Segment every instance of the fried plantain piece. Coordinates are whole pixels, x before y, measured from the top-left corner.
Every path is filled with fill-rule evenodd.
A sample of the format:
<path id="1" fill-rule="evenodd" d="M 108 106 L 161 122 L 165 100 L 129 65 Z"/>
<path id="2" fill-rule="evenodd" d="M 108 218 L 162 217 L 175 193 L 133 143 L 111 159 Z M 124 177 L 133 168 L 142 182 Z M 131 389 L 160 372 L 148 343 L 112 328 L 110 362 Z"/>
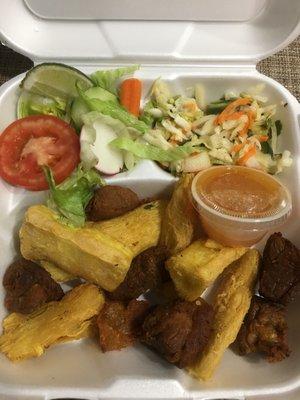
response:
<path id="1" fill-rule="evenodd" d="M 141 326 L 149 309 L 149 303 L 146 301 L 131 300 L 127 306 L 123 303 L 119 301 L 106 300 L 105 304 L 100 313 L 97 320 L 99 331 L 99 339 L 101 350 L 104 352 L 115 350 L 119 350 L 125 347 L 132 346 L 141 333 Z"/>
<path id="2" fill-rule="evenodd" d="M 189 373 L 198 379 L 207 380 L 211 378 L 223 355 L 226 349 L 236 338 L 242 324 L 244 318 L 249 309 L 256 281 L 260 260 L 260 256 L 257 250 L 251 249 L 244 256 L 229 267 L 224 273 L 220 284 L 215 294 L 213 302 L 213 307 L 215 314 L 214 320 L 212 326 L 212 334 L 204 351 L 197 362 L 193 366 L 188 369 Z"/>
<path id="3" fill-rule="evenodd" d="M 196 232 L 200 225 L 200 222 L 196 212 L 191 204 L 189 197 L 189 193 L 194 174 L 187 174 L 180 178 L 175 187 L 170 201 L 167 207 L 162 227 L 162 232 L 160 244 L 166 247 L 170 256 L 184 249 L 192 242 Z"/>
<path id="4" fill-rule="evenodd" d="M 54 264 L 48 261 L 40 260 L 39 265 L 47 271 L 51 276 L 54 281 L 61 283 L 68 282 L 68 281 L 76 279 L 77 278 L 73 275 L 65 271 L 58 267 Z"/>
<path id="5" fill-rule="evenodd" d="M 177 291 L 181 297 L 187 300 L 192 301 L 200 297 L 204 290 L 214 282 L 214 281 L 223 271 L 227 267 L 233 262 L 241 257 L 247 250 L 245 247 L 225 247 L 211 240 L 197 240 L 181 252 L 170 258 L 166 263 L 166 268 L 169 272 Z"/>
<path id="6" fill-rule="evenodd" d="M 25 219 L 20 230 L 20 249 L 24 258 L 34 261 L 46 260 L 51 262 L 65 271 L 102 287 L 107 290 L 113 290 L 123 281 L 130 266 L 133 256 L 133 252 L 119 241 L 104 233 L 99 230 L 86 226 L 82 228 L 73 228 L 61 223 L 54 212 L 45 206 L 41 205 L 29 207 L 25 215 Z"/>
<path id="7" fill-rule="evenodd" d="M 141 253 L 143 251 L 158 244 L 161 233 L 161 227 L 167 204 L 166 200 L 156 200 L 142 205 L 135 209 L 119 217 L 113 219 L 95 223 L 89 226 L 93 228 L 98 229 L 102 232 L 119 241 L 133 252 L 134 257 Z"/>
<path id="8" fill-rule="evenodd" d="M 54 301 L 46 304 L 31 314 L 25 316 L 15 313 L 11 314 L 3 320 L 3 333 L 0 339 L 0 351 L 4 353 L 11 361 L 20 361 L 28 358 L 41 356 L 48 347 L 54 344 L 73 340 L 90 335 L 94 322 L 94 318 L 100 311 L 104 303 L 104 297 L 99 288 L 91 284 L 83 284 L 74 288 L 65 295 L 61 301 Z"/>

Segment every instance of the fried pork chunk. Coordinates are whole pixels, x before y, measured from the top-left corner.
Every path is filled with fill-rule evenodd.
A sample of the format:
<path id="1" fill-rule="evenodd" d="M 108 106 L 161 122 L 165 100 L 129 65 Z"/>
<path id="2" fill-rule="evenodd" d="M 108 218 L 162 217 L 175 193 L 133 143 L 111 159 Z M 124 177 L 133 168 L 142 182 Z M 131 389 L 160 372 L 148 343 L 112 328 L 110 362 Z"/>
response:
<path id="1" fill-rule="evenodd" d="M 113 299 L 120 300 L 128 300 L 136 298 L 150 289 L 153 289 L 159 286 L 170 277 L 164 267 L 164 262 L 166 258 L 166 249 L 161 246 L 155 246 L 144 251 L 134 258 L 132 262 L 129 270 L 126 275 L 125 280 L 120 284 L 118 288 L 108 295 Z"/>
<path id="2" fill-rule="evenodd" d="M 262 272 L 259 284 L 259 292 L 261 295 L 269 300 L 280 303 L 285 305 L 292 301 L 296 295 L 300 290 L 300 250 L 289 241 L 283 237 L 281 233 L 275 233 L 270 236 L 266 244 L 263 255 L 263 259 Z"/>
<path id="3" fill-rule="evenodd" d="M 133 300 L 129 302 L 127 307 L 123 302 L 106 300 L 105 304 L 100 313 L 97 320 L 99 331 L 99 338 L 101 350 L 104 352 L 115 350 L 119 350 L 125 347 L 133 345 L 136 340 L 140 336 L 141 325 L 149 309 L 149 303 L 146 301 L 141 301 Z"/>
<path id="4" fill-rule="evenodd" d="M 285 317 L 285 307 L 281 305 L 270 302 L 258 296 L 254 296 L 250 308 L 238 335 L 236 342 L 237 347 L 240 354 L 244 355 L 256 352 L 260 352 L 264 354 L 269 362 L 278 362 L 289 356 L 290 352 L 287 342 L 287 335 L 288 329 Z"/>
<path id="5" fill-rule="evenodd" d="M 143 324 L 143 331 L 140 341 L 156 350 L 159 353 L 168 361 L 178 366 L 179 368 L 183 368 L 193 364 L 197 359 L 202 351 L 208 340 L 211 332 L 211 325 L 214 313 L 212 307 L 200 298 L 192 302 L 177 300 L 169 305 L 159 305 L 154 308 L 146 318 Z"/>
<path id="6" fill-rule="evenodd" d="M 3 285 L 6 291 L 5 302 L 6 309 L 11 312 L 17 312 L 26 314 L 34 311 L 42 305 L 48 302 L 60 300 L 63 297 L 64 293 L 59 284 L 53 280 L 48 272 L 36 264 L 24 259 L 20 259 L 9 266 L 5 273 L 3 280 Z"/>

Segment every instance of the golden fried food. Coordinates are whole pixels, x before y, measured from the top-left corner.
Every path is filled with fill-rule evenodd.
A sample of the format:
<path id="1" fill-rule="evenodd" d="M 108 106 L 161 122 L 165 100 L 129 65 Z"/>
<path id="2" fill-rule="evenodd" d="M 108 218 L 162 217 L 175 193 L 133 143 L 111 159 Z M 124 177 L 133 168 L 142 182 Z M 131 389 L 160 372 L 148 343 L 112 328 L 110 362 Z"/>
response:
<path id="1" fill-rule="evenodd" d="M 38 265 L 30 261 L 21 258 L 11 264 L 6 270 L 3 279 L 3 283 L 6 293 L 4 302 L 5 306 L 9 312 L 15 312 L 25 314 L 31 313 L 47 302 L 60 300 L 65 295 L 60 285 L 54 280 L 52 278 L 48 272 Z"/>
<path id="2" fill-rule="evenodd" d="M 106 300 L 106 301 L 97 319 L 97 323 L 99 331 L 99 342 L 102 352 L 117 350 L 133 345 L 141 334 L 141 327 L 144 320 L 149 311 L 149 303 L 143 300 L 139 301 L 134 299 L 127 304 L 117 301 Z"/>
<path id="3" fill-rule="evenodd" d="M 155 297 L 157 300 L 159 304 L 167 304 L 172 302 L 178 299 L 179 297 L 174 284 L 172 280 L 168 280 L 161 285 L 155 289 L 154 294 L 155 292 Z"/>
<path id="4" fill-rule="evenodd" d="M 39 265 L 43 268 L 51 275 L 52 279 L 58 282 L 63 283 L 77 278 L 75 276 L 65 271 L 58 267 L 54 264 L 48 261 L 40 260 Z"/>
<path id="5" fill-rule="evenodd" d="M 102 232 L 121 242 L 132 251 L 135 257 L 143 251 L 149 248 L 157 245 L 161 234 L 161 227 L 167 204 L 167 202 L 163 200 L 159 200 L 147 203 L 140 206 L 134 210 L 116 218 L 110 220 L 99 222 L 89 226 L 98 229 Z"/>
<path id="6" fill-rule="evenodd" d="M 68 273 L 85 279 L 100 286 L 109 291 L 115 290 L 124 279 L 129 268 L 134 255 L 132 251 L 120 242 L 98 229 L 92 229 L 89 225 L 82 228 L 73 228 L 61 223 L 57 218 L 56 214 L 45 206 L 37 205 L 29 208 L 25 215 L 25 219 L 20 230 L 20 249 L 24 258 L 34 261 L 46 260 L 51 262 Z"/>
<path id="7" fill-rule="evenodd" d="M 171 277 L 180 296 L 187 300 L 192 301 L 200 297 L 204 290 L 213 283 L 216 278 L 222 273 L 224 269 L 234 261 L 240 258 L 247 250 L 245 247 L 225 247 L 211 240 L 197 240 L 181 252 L 170 258 L 166 263 L 166 267 L 169 272 Z"/>
<path id="8" fill-rule="evenodd" d="M 165 216 L 162 227 L 161 244 L 167 248 L 169 254 L 172 255 L 186 248 L 192 241 L 196 231 L 200 227 L 200 222 L 196 212 L 193 207 L 189 199 L 190 186 L 194 176 L 193 174 L 187 174 L 181 178 L 176 185 L 171 199 L 167 207 Z"/>
<path id="9" fill-rule="evenodd" d="M 94 318 L 99 312 L 104 304 L 104 297 L 100 290 L 95 285 L 89 284 L 84 284 L 74 288 L 65 295 L 61 301 L 56 301 L 45 304 L 39 309 L 33 313 L 25 316 L 15 313 L 9 315 L 3 322 L 3 328 L 4 332 L 0 338 L 0 351 L 4 353 L 11 361 L 20 361 L 28 358 L 41 356 L 48 347 L 54 344 L 77 339 L 90 335 L 93 330 Z"/>
<path id="10" fill-rule="evenodd" d="M 260 256 L 257 250 L 251 249 L 245 255 L 233 264 L 225 271 L 220 284 L 214 296 L 213 305 L 215 316 L 213 324 L 213 331 L 208 343 L 197 363 L 188 370 L 193 376 L 199 379 L 207 380 L 211 378 L 223 355 L 226 349 L 236 338 L 242 324 L 244 318 L 249 309 L 256 281 L 260 260 Z"/>

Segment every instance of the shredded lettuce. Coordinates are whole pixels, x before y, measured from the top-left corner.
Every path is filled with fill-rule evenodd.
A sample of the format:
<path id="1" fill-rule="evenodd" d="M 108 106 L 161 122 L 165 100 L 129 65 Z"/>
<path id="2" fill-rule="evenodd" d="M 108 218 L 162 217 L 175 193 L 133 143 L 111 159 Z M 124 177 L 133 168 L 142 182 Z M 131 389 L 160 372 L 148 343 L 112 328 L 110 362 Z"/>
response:
<path id="1" fill-rule="evenodd" d="M 140 68 L 140 66 L 138 65 L 132 65 L 132 66 L 109 70 L 102 71 L 102 70 L 97 71 L 90 76 L 91 79 L 95 85 L 100 87 L 116 95 L 117 95 L 117 80 L 124 76 L 124 75 L 128 75 L 131 74 Z"/>
<path id="2" fill-rule="evenodd" d="M 86 221 L 85 209 L 88 203 L 93 196 L 94 190 L 97 185 L 104 185 L 104 181 L 96 171 L 92 169 L 86 172 L 81 165 L 80 165 L 72 175 L 59 185 L 56 185 L 54 179 L 51 169 L 48 167 L 44 167 L 45 176 L 49 185 L 50 193 L 47 206 L 52 209 L 58 214 L 61 221 L 66 224 L 75 227 L 82 227 Z"/>
<path id="3" fill-rule="evenodd" d="M 78 92 L 80 97 L 85 103 L 91 111 L 96 111 L 100 113 L 111 117 L 123 123 L 126 127 L 130 127 L 135 129 L 141 133 L 145 133 L 149 128 L 144 122 L 139 120 L 134 116 L 128 112 L 121 106 L 112 102 L 108 101 L 103 101 L 99 99 L 92 99 L 86 96 L 83 90 L 77 85 Z"/>
<path id="4" fill-rule="evenodd" d="M 17 108 L 17 118 L 23 118 L 32 115 L 52 115 L 62 119 L 68 122 L 70 121 L 70 103 L 58 98 L 54 99 L 49 98 L 42 96 L 23 90 L 19 98 Z"/>
<path id="5" fill-rule="evenodd" d="M 110 145 L 119 149 L 126 150 L 143 159 L 147 159 L 156 161 L 161 162 L 170 162 L 179 160 L 183 159 L 194 151 L 193 146 L 189 143 L 166 150 L 157 147 L 146 143 L 142 143 L 138 142 L 126 137 L 122 136 L 112 141 Z"/>
<path id="6" fill-rule="evenodd" d="M 143 111 L 139 118 L 142 121 L 150 127 L 152 127 L 154 123 L 155 119 L 155 118 L 150 111 L 154 109 L 155 107 L 154 101 L 150 100 L 144 105 Z"/>

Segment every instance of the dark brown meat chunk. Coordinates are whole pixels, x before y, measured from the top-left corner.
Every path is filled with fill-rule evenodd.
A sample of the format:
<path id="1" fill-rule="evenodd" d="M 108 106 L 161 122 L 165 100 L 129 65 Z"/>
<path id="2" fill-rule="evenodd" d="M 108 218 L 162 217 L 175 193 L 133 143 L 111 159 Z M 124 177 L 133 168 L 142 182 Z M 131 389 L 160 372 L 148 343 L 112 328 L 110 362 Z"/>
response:
<path id="1" fill-rule="evenodd" d="M 118 300 L 128 300 L 139 297 L 139 296 L 147 291 L 155 288 L 162 284 L 162 283 L 170 278 L 164 266 L 167 255 L 164 247 L 159 246 L 155 246 L 144 251 L 134 258 L 123 282 L 114 291 L 109 294 L 109 297 Z"/>
<path id="2" fill-rule="evenodd" d="M 272 301 L 278 302 L 285 305 L 292 301 L 300 289 L 300 250 L 288 240 L 283 237 L 281 233 L 275 233 L 269 237 L 269 238 L 264 249 L 262 271 L 259 283 L 259 293 L 264 297 Z"/>
<path id="3" fill-rule="evenodd" d="M 86 209 L 87 215 L 89 220 L 97 222 L 98 221 L 114 218 L 122 215 L 134 209 L 140 205 L 140 202 L 137 194 L 128 188 L 112 185 L 105 185 L 105 186 L 98 188 L 95 192 L 93 197 L 90 201 Z"/>
<path id="4" fill-rule="evenodd" d="M 115 350 L 119 350 L 125 347 L 133 345 L 141 333 L 141 326 L 146 315 L 149 309 L 149 303 L 146 301 L 131 300 L 127 306 L 121 302 L 107 300 L 98 317 L 97 321 L 99 332 L 99 338 L 101 350 L 104 352 Z"/>
<path id="5" fill-rule="evenodd" d="M 168 361 L 182 368 L 192 365 L 197 359 L 203 350 L 208 341 L 211 331 L 211 326 L 214 314 L 212 307 L 202 299 L 191 302 L 177 300 L 170 305 L 157 305 L 149 314 L 146 318 L 143 324 L 143 332 L 140 340 L 155 350 L 160 354 Z"/>
<path id="6" fill-rule="evenodd" d="M 26 314 L 32 312 L 47 302 L 60 300 L 63 297 L 64 293 L 59 284 L 53 280 L 48 272 L 36 264 L 30 261 L 24 259 L 20 259 L 9 266 L 4 275 L 3 281 L 3 285 L 6 290 L 5 303 L 6 308 L 11 312 L 17 312 Z"/>
<path id="7" fill-rule="evenodd" d="M 269 362 L 278 362 L 289 356 L 290 352 L 287 342 L 287 333 L 288 329 L 286 320 L 285 319 L 285 307 L 281 305 L 270 302 L 258 296 L 254 296 L 252 300 L 251 306 L 246 316 L 236 340 L 236 344 L 240 355 L 244 355 L 256 352 L 260 352 L 264 354 Z"/>

